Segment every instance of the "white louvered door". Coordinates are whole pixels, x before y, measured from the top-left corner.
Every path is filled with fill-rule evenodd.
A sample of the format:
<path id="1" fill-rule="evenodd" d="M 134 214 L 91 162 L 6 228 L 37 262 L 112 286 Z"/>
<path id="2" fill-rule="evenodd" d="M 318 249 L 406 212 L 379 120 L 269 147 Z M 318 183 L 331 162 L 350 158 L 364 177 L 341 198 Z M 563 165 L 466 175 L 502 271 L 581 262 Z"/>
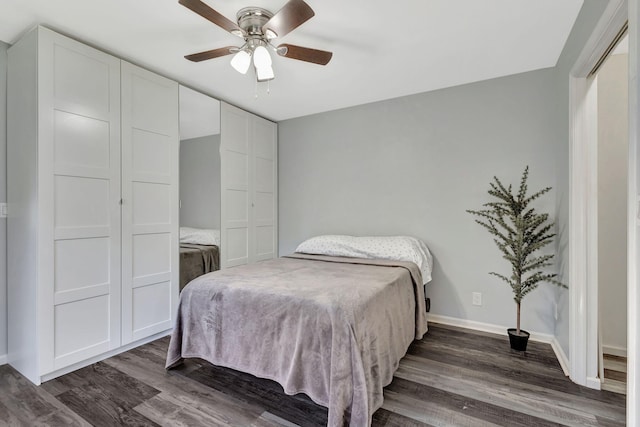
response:
<path id="1" fill-rule="evenodd" d="M 126 344 L 168 329 L 172 327 L 177 306 L 179 266 L 178 229 L 178 174 L 179 154 L 178 111 L 178 83 L 122 61 L 122 221 L 122 343 Z"/>

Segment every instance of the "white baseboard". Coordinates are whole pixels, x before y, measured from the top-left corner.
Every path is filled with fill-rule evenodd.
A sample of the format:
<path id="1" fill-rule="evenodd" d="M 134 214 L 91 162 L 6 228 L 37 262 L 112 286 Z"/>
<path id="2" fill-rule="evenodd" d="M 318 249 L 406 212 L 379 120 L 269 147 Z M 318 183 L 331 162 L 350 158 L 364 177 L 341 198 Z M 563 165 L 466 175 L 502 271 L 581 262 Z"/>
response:
<path id="1" fill-rule="evenodd" d="M 601 382 L 600 378 L 596 377 L 587 377 L 586 386 L 587 387 L 592 389 L 601 390 Z"/>
<path id="2" fill-rule="evenodd" d="M 428 322 L 438 323 L 485 332 L 506 336 L 508 327 L 499 325 L 463 319 L 440 315 L 427 313 L 427 318 Z M 530 340 L 550 344 L 558 360 L 565 375 L 569 375 L 568 365 L 569 367 L 568 359 L 556 337 L 550 334 L 535 332 L 530 332 Z"/>
<path id="3" fill-rule="evenodd" d="M 7 364 L 7 354 L 2 354 L 4 355 L 0 355 L 0 366 Z"/>
<path id="4" fill-rule="evenodd" d="M 171 334 L 172 329 L 169 329 L 139 340 L 102 354 L 85 360 L 71 365 L 48 374 L 44 375 L 40 378 L 41 382 L 45 382 L 66 374 L 98 362 L 108 358 L 127 351 Z"/>
<path id="5" fill-rule="evenodd" d="M 492 324 L 446 316 L 427 313 L 427 320 L 431 322 L 438 323 L 475 330 L 507 336 L 507 326 Z M 541 342 L 550 344 L 555 337 L 550 334 L 534 332 L 529 331 L 531 341 Z"/>
<path id="6" fill-rule="evenodd" d="M 603 345 L 602 348 L 603 354 L 607 354 L 615 356 L 623 357 L 627 358 L 627 349 L 622 347 L 615 346 L 611 346 Z"/>
<path id="7" fill-rule="evenodd" d="M 551 345 L 565 375 L 565 376 L 569 376 L 569 360 L 562 347 L 556 337 L 554 336 L 552 342 L 551 340 Z"/>

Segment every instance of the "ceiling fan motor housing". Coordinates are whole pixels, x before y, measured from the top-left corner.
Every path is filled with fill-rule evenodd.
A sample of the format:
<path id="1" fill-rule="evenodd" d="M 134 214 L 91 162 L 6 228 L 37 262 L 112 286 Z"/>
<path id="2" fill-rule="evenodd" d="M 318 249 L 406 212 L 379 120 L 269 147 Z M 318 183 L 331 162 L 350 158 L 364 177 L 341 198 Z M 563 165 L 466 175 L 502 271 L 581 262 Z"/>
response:
<path id="1" fill-rule="evenodd" d="M 274 14 L 267 10 L 257 7 L 247 7 L 240 10 L 237 14 L 237 20 L 238 26 L 244 30 L 248 36 L 257 36 L 264 37 L 262 28 Z"/>

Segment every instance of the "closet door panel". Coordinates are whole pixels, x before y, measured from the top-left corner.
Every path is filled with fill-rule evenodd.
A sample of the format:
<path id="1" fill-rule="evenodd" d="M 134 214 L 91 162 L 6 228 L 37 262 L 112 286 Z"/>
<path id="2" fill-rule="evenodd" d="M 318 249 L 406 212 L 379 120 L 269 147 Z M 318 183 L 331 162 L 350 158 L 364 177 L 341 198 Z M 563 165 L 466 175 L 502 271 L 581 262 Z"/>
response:
<path id="1" fill-rule="evenodd" d="M 109 322 L 110 300 L 108 293 L 100 296 L 82 299 L 74 302 L 56 305 L 54 310 L 55 340 L 55 349 L 56 369 L 64 367 L 60 362 L 67 361 L 66 365 L 78 362 L 109 350 L 110 326 Z"/>
<path id="2" fill-rule="evenodd" d="M 221 207 L 221 267 L 225 268 L 249 263 L 252 242 L 249 238 L 250 210 L 250 192 L 249 183 L 252 176 L 250 162 L 249 127 L 249 118 L 248 113 L 222 102 L 221 107 Z"/>
<path id="3" fill-rule="evenodd" d="M 110 166 L 110 148 L 111 143 L 109 122 L 102 120 L 56 110 L 54 114 L 54 142 L 55 146 L 54 153 L 56 166 L 63 168 L 92 168 L 97 173 L 108 170 Z"/>
<path id="4" fill-rule="evenodd" d="M 253 168 L 255 172 L 253 190 L 253 219 L 252 234 L 255 238 L 253 261 L 260 261 L 277 257 L 277 220 L 276 211 L 277 189 L 277 145 L 276 124 L 256 116 L 251 116 L 251 138 L 253 145 Z"/>
<path id="5" fill-rule="evenodd" d="M 55 276 L 54 276 L 56 294 L 82 289 L 94 287 L 109 283 L 110 279 L 110 238 L 102 237 L 100 238 L 69 239 L 55 241 L 54 250 Z M 81 264 L 77 260 L 82 260 Z"/>
<path id="6" fill-rule="evenodd" d="M 41 35 L 49 39 L 53 38 L 57 39 L 53 45 L 53 57 L 54 77 L 53 86 L 56 107 L 63 111 L 69 111 L 84 116 L 108 120 L 112 112 L 112 93 L 118 86 L 114 88 L 104 83 L 110 81 L 114 69 L 112 65 L 119 60 L 80 43 L 69 39 L 45 29 L 41 29 Z M 105 56 L 110 59 L 105 61 Z"/>
<path id="7" fill-rule="evenodd" d="M 122 235 L 123 243 L 122 272 L 123 294 L 122 302 L 123 320 L 122 338 L 124 344 L 164 331 L 172 327 L 177 306 L 179 261 L 178 244 L 178 161 L 179 157 L 178 116 L 178 84 L 128 63 L 122 62 L 122 196 L 123 200 L 122 219 Z"/>
<path id="8" fill-rule="evenodd" d="M 39 66 L 38 82 L 39 146 L 38 158 L 40 231 L 39 238 L 39 288 L 41 319 L 41 375 L 120 346 L 120 76 L 120 61 L 116 58 L 43 28 L 39 28 L 38 62 Z"/>
<path id="9" fill-rule="evenodd" d="M 156 283 L 146 286 L 136 287 L 133 291 L 133 306 L 148 306 L 148 309 L 142 310 L 135 310 L 133 317 L 133 330 L 143 330 L 150 325 L 162 323 L 166 318 L 171 316 L 171 305 L 169 300 L 163 296 L 171 291 L 171 281 Z"/>

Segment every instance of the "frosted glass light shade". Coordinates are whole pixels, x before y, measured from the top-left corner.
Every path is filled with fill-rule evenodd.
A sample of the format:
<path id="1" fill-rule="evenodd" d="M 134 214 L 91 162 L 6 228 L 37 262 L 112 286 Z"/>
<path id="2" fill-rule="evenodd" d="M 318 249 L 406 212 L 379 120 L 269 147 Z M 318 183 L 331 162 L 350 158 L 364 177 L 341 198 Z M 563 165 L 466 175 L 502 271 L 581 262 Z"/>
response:
<path id="1" fill-rule="evenodd" d="M 250 54 L 243 50 L 241 50 L 234 55 L 231 62 L 232 67 L 237 71 L 242 74 L 246 74 L 248 70 L 251 63 L 251 58 Z"/>
<path id="2" fill-rule="evenodd" d="M 265 81 L 270 80 L 275 78 L 273 69 L 269 64 L 268 66 L 257 68 L 256 69 L 257 80 L 261 82 L 261 81 Z"/>
<path id="3" fill-rule="evenodd" d="M 259 46 L 254 49 L 253 60 L 254 66 L 258 69 L 269 67 L 269 69 L 272 63 L 272 60 L 267 49 L 263 46 Z"/>

